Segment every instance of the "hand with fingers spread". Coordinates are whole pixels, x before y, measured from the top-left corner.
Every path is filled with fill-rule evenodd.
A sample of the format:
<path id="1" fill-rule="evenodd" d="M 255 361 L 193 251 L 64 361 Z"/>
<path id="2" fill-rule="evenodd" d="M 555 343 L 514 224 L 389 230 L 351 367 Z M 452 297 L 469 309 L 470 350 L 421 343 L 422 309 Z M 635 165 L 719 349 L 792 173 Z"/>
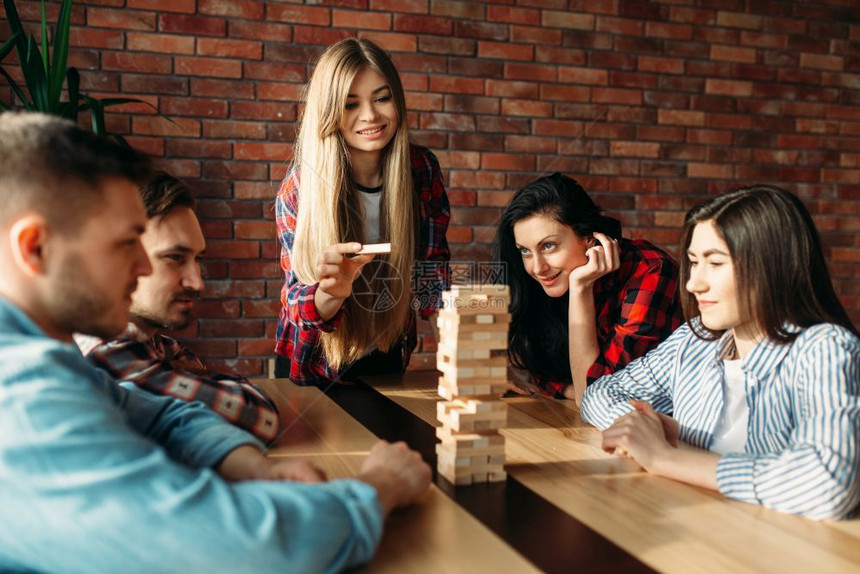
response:
<path id="1" fill-rule="evenodd" d="M 677 423 L 669 417 L 662 416 L 654 411 L 649 403 L 631 400 L 634 410 L 620 417 L 602 433 L 602 447 L 604 451 L 617 454 L 633 459 L 649 472 L 653 472 L 656 462 L 679 443 L 679 429 Z"/>
<path id="2" fill-rule="evenodd" d="M 585 254 L 588 260 L 585 264 L 575 268 L 570 273 L 569 278 L 570 290 L 579 291 L 590 287 L 600 278 L 620 268 L 620 250 L 617 240 L 609 237 L 602 233 L 596 232 L 592 235 L 597 244 L 588 248 Z"/>

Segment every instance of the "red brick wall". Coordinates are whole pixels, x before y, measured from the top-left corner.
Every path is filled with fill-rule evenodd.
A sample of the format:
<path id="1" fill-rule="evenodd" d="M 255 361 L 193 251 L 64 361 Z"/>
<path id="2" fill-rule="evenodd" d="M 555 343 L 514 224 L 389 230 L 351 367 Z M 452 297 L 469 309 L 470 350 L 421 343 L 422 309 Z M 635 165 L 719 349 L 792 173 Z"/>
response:
<path id="1" fill-rule="evenodd" d="M 299 96 L 313 59 L 325 45 L 351 34 L 372 38 L 392 51 L 408 92 L 409 122 L 416 140 L 435 150 L 443 167 L 454 212 L 449 235 L 455 259 L 485 258 L 499 212 L 513 191 L 537 176 L 559 169 L 578 178 L 603 206 L 621 218 L 629 235 L 645 237 L 674 251 L 684 211 L 701 198 L 743 183 L 759 181 L 784 185 L 800 195 L 814 214 L 825 243 L 837 289 L 855 321 L 860 321 L 860 58 L 860 7 L 854 0 L 786 1 L 742 0 L 526 0 L 486 3 L 445 0 L 339 0 L 309 4 L 242 0 L 97 0 L 75 3 L 72 62 L 81 69 L 83 88 L 104 95 L 133 95 L 146 100 L 175 121 L 175 126 L 139 104 L 110 115 L 110 126 L 137 147 L 156 156 L 166 169 L 190 182 L 197 191 L 210 253 L 205 263 L 209 291 L 197 326 L 188 334 L 211 364 L 258 375 L 271 352 L 281 275 L 277 260 L 272 198 L 291 151 Z M 23 17 L 38 19 L 38 2 L 18 2 Z"/>

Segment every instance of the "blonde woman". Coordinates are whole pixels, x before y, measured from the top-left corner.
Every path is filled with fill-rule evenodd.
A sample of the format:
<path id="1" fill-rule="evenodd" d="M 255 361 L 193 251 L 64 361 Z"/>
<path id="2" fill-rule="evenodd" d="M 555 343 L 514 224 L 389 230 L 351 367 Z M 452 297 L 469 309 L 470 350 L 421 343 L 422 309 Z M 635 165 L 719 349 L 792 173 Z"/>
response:
<path id="1" fill-rule="evenodd" d="M 403 372 L 417 341 L 414 308 L 427 320 L 434 316 L 439 294 L 448 283 L 449 250 L 445 236 L 451 212 L 437 160 L 429 150 L 409 143 L 404 92 L 396 68 L 384 50 L 368 40 L 346 39 L 331 46 L 322 54 L 306 90 L 305 106 L 292 166 L 280 187 L 276 202 L 282 266 L 286 275 L 276 341 L 276 375 L 300 384 L 323 384 L 350 375 Z M 392 243 L 391 253 L 386 255 L 356 255 L 364 244 Z"/>

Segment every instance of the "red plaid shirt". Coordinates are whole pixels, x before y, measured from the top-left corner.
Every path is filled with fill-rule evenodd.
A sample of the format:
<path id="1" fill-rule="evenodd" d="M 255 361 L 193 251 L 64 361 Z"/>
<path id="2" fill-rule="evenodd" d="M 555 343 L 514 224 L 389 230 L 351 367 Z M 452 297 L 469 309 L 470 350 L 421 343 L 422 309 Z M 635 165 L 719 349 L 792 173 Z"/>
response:
<path id="1" fill-rule="evenodd" d="M 599 279 L 594 285 L 597 337 L 600 354 L 587 372 L 587 383 L 590 384 L 602 376 L 613 373 L 654 348 L 680 326 L 683 320 L 679 296 L 678 265 L 669 255 L 646 241 L 620 239 L 620 269 Z M 536 377 L 538 385 L 556 398 L 564 398 L 563 391 L 570 381 L 554 381 L 541 377 Z"/>
<path id="2" fill-rule="evenodd" d="M 291 260 L 300 192 L 300 178 L 297 170 L 293 168 L 286 176 L 279 189 L 276 200 L 276 218 L 281 248 L 281 265 L 287 277 L 281 295 L 282 306 L 277 327 L 275 352 L 290 359 L 290 380 L 297 384 L 323 384 L 329 381 L 341 382 L 338 373 L 330 368 L 320 350 L 319 339 L 320 332 L 331 332 L 337 328 L 343 315 L 343 307 L 328 322 L 321 318 L 313 301 L 319 283 L 309 285 L 299 282 L 291 267 Z M 441 292 L 451 283 L 448 265 L 450 254 L 446 238 L 446 233 L 450 217 L 450 208 L 437 159 L 428 149 L 411 144 L 410 150 L 414 192 L 417 196 L 420 209 L 420 254 L 413 280 L 414 299 L 413 305 L 426 320 L 441 304 Z M 404 331 L 406 364 L 417 342 L 415 315 L 410 313 Z"/>
<path id="3" fill-rule="evenodd" d="M 94 337 L 76 336 L 76 341 L 82 352 L 91 363 L 119 381 L 129 381 L 154 394 L 170 396 L 186 401 L 200 401 L 231 423 L 252 433 L 265 442 L 271 442 L 279 431 L 278 411 L 273 401 L 261 390 L 240 375 L 219 374 L 208 371 L 199 359 L 187 348 L 174 339 L 158 334 L 151 338 L 130 322 L 126 331 L 116 338 L 104 341 Z"/>

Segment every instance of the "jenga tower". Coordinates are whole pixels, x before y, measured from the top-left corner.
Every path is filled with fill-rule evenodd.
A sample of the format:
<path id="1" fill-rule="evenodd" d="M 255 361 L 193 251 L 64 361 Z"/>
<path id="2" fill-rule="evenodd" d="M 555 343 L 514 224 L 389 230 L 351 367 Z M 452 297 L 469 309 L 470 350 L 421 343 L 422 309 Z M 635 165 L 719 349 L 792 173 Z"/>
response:
<path id="1" fill-rule="evenodd" d="M 439 380 L 438 394 L 447 400 L 437 403 L 437 418 L 443 425 L 437 429 L 437 436 L 442 442 L 436 446 L 438 473 L 456 485 L 505 480 L 505 440 L 498 430 L 506 426 L 507 406 L 499 397 L 506 391 L 507 369 L 507 353 L 491 353 L 506 350 L 510 315 L 508 311 L 510 297 L 507 285 L 467 285 L 453 287 L 443 295 L 444 305 L 438 317 L 440 339 L 437 354 L 437 368 L 443 373 Z"/>

